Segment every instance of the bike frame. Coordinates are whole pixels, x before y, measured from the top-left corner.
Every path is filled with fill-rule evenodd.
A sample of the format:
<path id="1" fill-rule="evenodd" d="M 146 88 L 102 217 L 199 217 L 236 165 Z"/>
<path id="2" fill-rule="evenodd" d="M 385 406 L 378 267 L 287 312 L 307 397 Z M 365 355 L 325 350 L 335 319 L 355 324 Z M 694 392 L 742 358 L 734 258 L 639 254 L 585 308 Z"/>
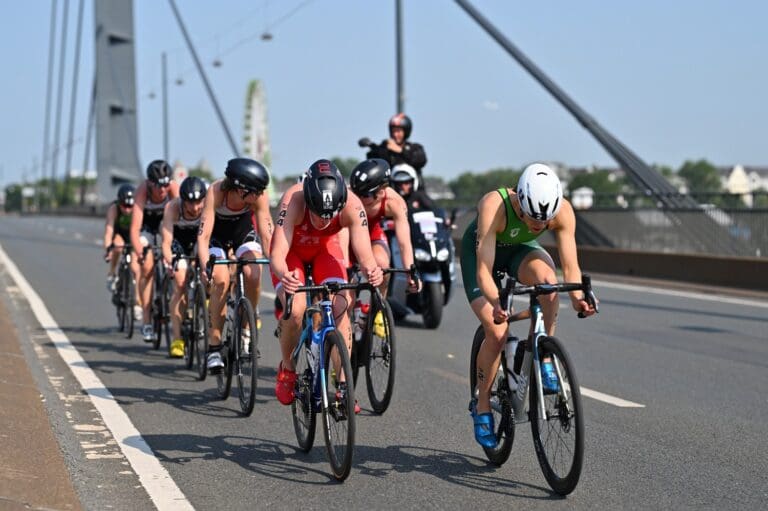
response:
<path id="1" fill-rule="evenodd" d="M 301 333 L 299 342 L 292 355 L 294 359 L 300 356 L 301 348 L 311 350 L 311 343 L 317 343 L 319 348 L 317 360 L 313 360 L 311 369 L 313 374 L 313 406 L 317 407 L 322 399 L 322 407 L 327 409 L 329 405 L 327 393 L 321 390 L 327 388 L 327 362 L 325 358 L 325 339 L 328 332 L 336 330 L 335 318 L 333 316 L 332 300 L 325 296 L 319 303 L 307 307 L 304 316 L 305 326 Z M 317 313 L 321 314 L 322 320 L 318 331 L 314 331 L 314 323 L 312 316 Z M 316 407 L 315 411 L 319 411 Z"/>

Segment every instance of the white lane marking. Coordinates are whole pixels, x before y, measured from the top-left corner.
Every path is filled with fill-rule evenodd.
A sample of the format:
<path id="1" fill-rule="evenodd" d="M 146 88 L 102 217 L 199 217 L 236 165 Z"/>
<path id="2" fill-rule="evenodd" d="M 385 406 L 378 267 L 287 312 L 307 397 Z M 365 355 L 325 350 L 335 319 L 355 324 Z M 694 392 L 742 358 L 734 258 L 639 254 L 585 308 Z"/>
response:
<path id="1" fill-rule="evenodd" d="M 627 408 L 644 408 L 645 405 L 629 401 L 594 390 L 586 388 L 582 386 L 580 389 L 583 396 L 607 403 L 618 407 Z M 428 366 L 427 371 L 453 382 L 462 385 L 468 385 L 468 378 L 443 369 Z"/>
<path id="2" fill-rule="evenodd" d="M 582 386 L 580 389 L 582 395 L 600 401 L 619 407 L 626 408 L 645 408 L 645 404 L 636 403 L 590 389 Z"/>
<path id="3" fill-rule="evenodd" d="M 41 299 L 0 245 L 0 260 L 26 298 L 38 321 L 81 386 L 85 390 L 128 461 L 138 476 L 142 485 L 155 505 L 160 510 L 194 510 L 191 504 L 156 457 L 149 446 L 123 410 L 59 327 Z"/>
<path id="4" fill-rule="evenodd" d="M 672 290 L 648 286 L 644 286 L 616 283 L 599 280 L 594 282 L 596 288 L 603 287 L 632 291 L 682 297 L 707 301 L 740 305 L 744 305 L 763 308 L 768 308 L 768 302 L 731 297 L 713 294 L 707 294 L 696 292 Z"/>

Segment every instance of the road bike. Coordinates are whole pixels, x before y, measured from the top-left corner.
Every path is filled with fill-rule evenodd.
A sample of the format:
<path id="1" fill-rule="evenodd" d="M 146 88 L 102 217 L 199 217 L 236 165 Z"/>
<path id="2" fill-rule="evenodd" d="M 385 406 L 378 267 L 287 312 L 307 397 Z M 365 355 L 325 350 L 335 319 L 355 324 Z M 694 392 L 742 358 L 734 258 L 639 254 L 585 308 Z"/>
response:
<path id="1" fill-rule="evenodd" d="M 366 282 L 351 283 L 329 282 L 325 284 L 302 286 L 297 289 L 297 293 L 319 293 L 319 302 L 308 305 L 305 311 L 300 339 L 291 355 L 297 375 L 292 412 L 295 433 L 300 449 L 307 453 L 313 446 L 316 427 L 316 413 L 321 413 L 323 421 L 323 433 L 333 477 L 341 482 L 347 478 L 351 469 L 355 438 L 356 417 L 355 412 L 354 383 L 348 384 L 352 378 L 352 367 L 346 343 L 337 328 L 333 312 L 333 299 L 337 293 L 346 290 L 360 291 L 366 289 L 374 293 L 376 288 Z M 295 294 L 287 295 L 284 317 L 290 317 Z"/>
<path id="2" fill-rule="evenodd" d="M 511 295 L 529 295 L 530 299 L 528 308 L 511 315 L 507 323 L 530 318 L 530 327 L 527 339 L 519 340 L 513 361 L 502 354 L 500 367 L 491 388 L 491 408 L 494 418 L 497 447 L 483 448 L 488 459 L 499 467 L 509 458 L 513 443 L 516 423 L 530 422 L 537 459 L 548 484 L 560 495 L 567 495 L 575 489 L 581 474 L 584 452 L 584 428 L 580 389 L 572 362 L 560 340 L 546 334 L 541 307 L 537 296 L 582 290 L 586 301 L 598 310 L 589 275 L 583 274 L 581 283 L 538 284 L 530 286 L 518 286 L 512 277 L 507 279 L 507 283 L 500 293 L 501 304 L 507 311 L 511 307 Z M 477 403 L 476 382 L 476 360 L 485 336 L 481 325 L 475 334 L 472 346 L 470 368 L 470 412 L 474 412 Z M 542 377 L 542 364 L 551 361 L 556 375 L 554 387 L 544 388 Z M 510 334 L 507 342 L 516 342 L 516 338 Z"/>
<path id="3" fill-rule="evenodd" d="M 215 373 L 218 396 L 222 399 L 227 399 L 230 394 L 233 374 L 236 376 L 239 393 L 239 401 L 242 415 L 250 416 L 254 407 L 258 373 L 258 332 L 256 315 L 252 304 L 245 294 L 245 280 L 243 269 L 245 265 L 260 264 L 267 265 L 271 262 L 266 258 L 244 259 L 218 259 L 210 258 L 209 263 L 210 270 L 215 265 L 235 265 L 236 269 L 234 290 L 230 289 L 227 294 L 225 322 L 221 334 L 221 355 L 225 368 Z"/>
<path id="4" fill-rule="evenodd" d="M 166 349 L 170 357 L 170 347 L 172 334 L 170 320 L 170 298 L 172 294 L 173 280 L 163 261 L 162 250 L 158 243 L 158 234 L 152 234 L 152 244 L 143 248 L 144 257 L 150 249 L 153 254 L 153 276 L 150 315 L 154 332 L 153 349 L 159 349 L 163 338 L 165 339 Z"/>
<path id="5" fill-rule="evenodd" d="M 117 278 L 112 291 L 112 303 L 115 305 L 118 319 L 119 331 L 126 333 L 126 338 L 131 338 L 134 330 L 134 308 L 136 304 L 136 284 L 134 276 L 130 266 L 131 260 L 133 256 L 130 245 L 125 244 L 122 248 L 116 274 Z M 110 245 L 107 250 L 107 255 L 115 248 L 114 245 Z"/>
<path id="6" fill-rule="evenodd" d="M 395 324 L 392 311 L 389 303 L 386 298 L 382 296 L 377 287 L 370 292 L 367 317 L 359 339 L 355 338 L 350 355 L 352 368 L 353 380 L 357 385 L 359 368 L 364 366 L 365 370 L 368 397 L 373 411 L 378 414 L 382 414 L 387 410 L 392 397 L 395 379 L 396 357 L 396 347 Z M 390 268 L 382 270 L 386 274 L 402 273 L 409 274 L 417 280 L 416 269 L 413 265 L 410 269 L 402 269 Z M 359 271 L 353 268 L 353 274 L 359 279 Z"/>
<path id="7" fill-rule="evenodd" d="M 208 348 L 208 325 L 207 296 L 205 287 L 203 283 L 200 269 L 196 257 L 178 254 L 174 256 L 173 267 L 177 267 L 179 261 L 184 260 L 188 262 L 186 279 L 184 285 L 184 292 L 186 296 L 186 304 L 181 314 L 181 335 L 184 342 L 184 356 L 186 369 L 194 369 L 199 380 L 205 380 L 207 373 L 205 356 Z"/>

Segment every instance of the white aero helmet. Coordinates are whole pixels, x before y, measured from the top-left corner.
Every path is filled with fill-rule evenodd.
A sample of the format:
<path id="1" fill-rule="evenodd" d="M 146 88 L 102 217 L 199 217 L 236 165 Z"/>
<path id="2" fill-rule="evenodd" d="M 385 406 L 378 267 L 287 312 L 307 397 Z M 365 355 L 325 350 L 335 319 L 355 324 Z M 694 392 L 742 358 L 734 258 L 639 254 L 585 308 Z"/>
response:
<path id="1" fill-rule="evenodd" d="M 534 219 L 541 221 L 548 221 L 555 217 L 561 207 L 563 199 L 562 187 L 559 179 L 553 170 L 547 165 L 540 163 L 535 163 L 526 167 L 519 179 L 517 187 L 517 193 L 521 208 L 524 213 Z"/>
<path id="2" fill-rule="evenodd" d="M 413 191 L 417 191 L 419 182 L 417 173 L 413 167 L 404 163 L 395 165 L 392 169 L 391 177 L 390 179 L 392 183 L 400 183 L 412 180 L 414 182 Z"/>

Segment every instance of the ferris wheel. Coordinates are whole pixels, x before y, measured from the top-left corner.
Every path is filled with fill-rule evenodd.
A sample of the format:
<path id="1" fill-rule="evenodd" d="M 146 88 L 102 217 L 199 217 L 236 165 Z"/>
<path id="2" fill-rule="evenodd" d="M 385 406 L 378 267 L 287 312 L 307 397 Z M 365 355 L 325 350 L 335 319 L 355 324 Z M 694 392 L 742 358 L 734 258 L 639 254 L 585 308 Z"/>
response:
<path id="1" fill-rule="evenodd" d="M 270 149 L 266 105 L 266 98 L 263 85 L 259 80 L 251 80 L 247 87 L 244 125 L 244 151 L 245 155 L 262 163 L 269 169 L 271 165 L 271 153 Z M 271 205 L 275 206 L 279 200 L 275 191 L 274 180 L 270 172 L 270 182 L 267 190 Z"/>

